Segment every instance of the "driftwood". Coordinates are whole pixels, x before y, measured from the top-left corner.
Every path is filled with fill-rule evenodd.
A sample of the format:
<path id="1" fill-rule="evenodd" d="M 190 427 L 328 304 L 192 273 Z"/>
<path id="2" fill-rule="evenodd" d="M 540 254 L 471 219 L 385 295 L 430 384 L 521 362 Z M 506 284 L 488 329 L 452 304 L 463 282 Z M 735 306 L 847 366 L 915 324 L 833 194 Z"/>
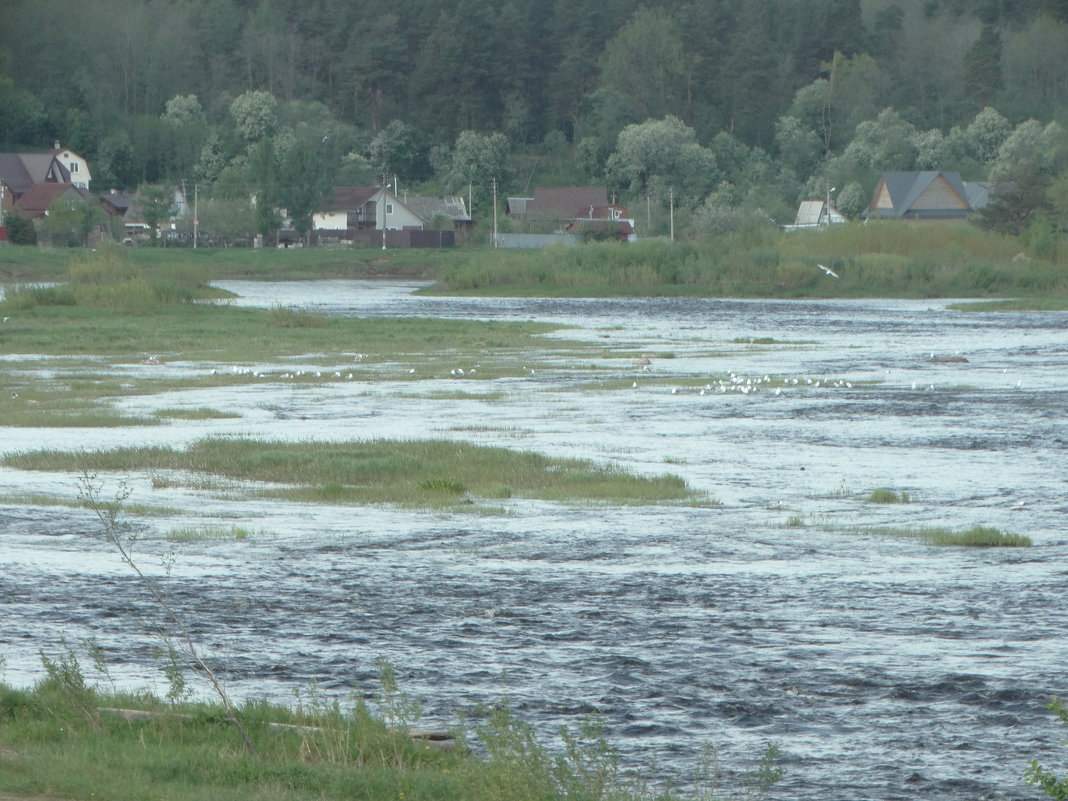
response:
<path id="1" fill-rule="evenodd" d="M 457 743 L 450 732 L 444 729 L 429 729 L 412 727 L 407 729 L 407 735 L 414 740 L 425 743 L 427 747 L 435 750 L 448 751 L 457 748 Z M 168 717 L 184 720 L 193 720 L 194 716 L 186 713 L 166 712 L 132 709 L 100 707 L 97 712 L 121 717 L 129 722 L 140 721 L 163 717 Z M 310 734 L 326 731 L 323 727 L 273 722 L 267 722 L 267 729 L 277 731 L 291 731 Z"/>

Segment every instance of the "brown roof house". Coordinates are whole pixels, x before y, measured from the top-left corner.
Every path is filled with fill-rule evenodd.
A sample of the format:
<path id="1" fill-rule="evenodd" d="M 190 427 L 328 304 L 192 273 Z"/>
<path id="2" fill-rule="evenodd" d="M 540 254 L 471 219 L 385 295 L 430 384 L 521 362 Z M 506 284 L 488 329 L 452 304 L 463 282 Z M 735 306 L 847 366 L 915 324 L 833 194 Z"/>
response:
<path id="1" fill-rule="evenodd" d="M 15 206 L 16 210 L 24 216 L 33 219 L 40 219 L 46 216 L 54 204 L 61 198 L 65 197 L 73 201 L 93 202 L 92 196 L 70 183 L 45 183 L 31 185 L 19 198 Z"/>
<path id="2" fill-rule="evenodd" d="M 880 177 L 868 207 L 863 216 L 868 219 L 893 219 L 919 221 L 941 221 L 965 219 L 985 204 L 986 194 L 982 184 L 966 184 L 958 172 L 946 171 L 905 172 L 886 172 Z"/>
<path id="3" fill-rule="evenodd" d="M 622 221 L 629 223 L 629 230 L 624 234 L 624 238 L 634 238 L 633 223 L 624 207 L 609 203 L 605 188 L 600 186 L 576 186 L 572 187 L 540 187 L 535 189 L 533 197 L 511 197 L 507 199 L 506 214 L 512 219 L 525 222 L 529 232 L 547 233 L 582 229 L 609 228 L 621 234 L 625 226 L 616 224 Z"/>
<path id="4" fill-rule="evenodd" d="M 30 187 L 39 184 L 71 184 L 79 189 L 88 190 L 91 178 L 87 162 L 82 158 L 68 149 L 61 148 L 57 140 L 53 149 L 42 153 L 0 153 L 0 184 L 4 185 L 5 193 L 13 203 Z"/>
<path id="5" fill-rule="evenodd" d="M 624 242 L 631 242 L 636 240 L 634 221 L 626 216 L 627 212 L 626 207 L 611 204 L 603 206 L 591 206 L 587 211 L 587 215 L 576 218 L 565 229 L 567 233 L 577 234 L 586 240 L 607 240 L 612 239 Z"/>

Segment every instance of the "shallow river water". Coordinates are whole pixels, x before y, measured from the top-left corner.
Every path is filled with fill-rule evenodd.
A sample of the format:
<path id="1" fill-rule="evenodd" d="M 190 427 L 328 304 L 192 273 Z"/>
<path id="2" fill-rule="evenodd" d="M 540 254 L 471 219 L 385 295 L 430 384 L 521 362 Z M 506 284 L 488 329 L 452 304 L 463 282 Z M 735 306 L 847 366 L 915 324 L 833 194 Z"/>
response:
<path id="1" fill-rule="evenodd" d="M 213 433 L 330 440 L 381 437 L 453 438 L 597 460 L 645 474 L 676 473 L 720 502 L 718 506 L 628 508 L 507 501 L 502 515 L 438 513 L 227 500 L 151 486 L 148 475 L 128 475 L 134 501 L 185 508 L 173 517 L 135 519 L 141 565 L 155 573 L 222 666 L 233 693 L 284 700 L 313 681 L 330 694 L 373 689 L 377 656 L 395 664 L 404 690 L 423 699 L 424 723 L 448 725 L 482 704 L 507 698 L 520 716 L 547 732 L 600 712 L 624 764 L 652 780 L 687 787 L 708 745 L 717 749 L 727 784 L 754 764 L 765 741 L 779 742 L 786 776 L 771 797 L 795 799 L 1027 799 L 1040 797 L 1022 778 L 1030 759 L 1063 769 L 1065 732 L 1043 706 L 1051 696 L 1068 694 L 1068 457 L 1068 315 L 1055 313 L 960 313 L 940 301 L 511 300 L 413 296 L 416 285 L 338 281 L 288 284 L 224 283 L 248 306 L 291 306 L 331 314 L 549 321 L 571 327 L 552 336 L 588 340 L 604 352 L 648 353 L 649 370 L 628 358 L 533 354 L 521 377 L 484 381 L 465 364 L 429 365 L 427 377 L 377 372 L 375 382 L 335 380 L 297 390 L 276 376 L 234 387 L 123 399 L 119 408 L 137 413 L 184 405 L 237 411 L 242 417 L 113 430 L 0 428 L 0 451 L 190 441 Z M 145 619 L 152 611 L 142 591 L 86 515 L 68 508 L 0 504 L 0 649 L 9 682 L 38 675 L 38 650 L 93 635 L 108 650 L 120 679 L 165 689 Z M 978 524 L 1031 536 L 1031 548 L 940 548 L 873 528 L 968 527 Z M 76 475 L 0 471 L 0 493 L 77 493 Z M 173 543 L 155 535 L 191 522 L 254 529 L 251 538 Z M 176 357 L 127 369 L 145 375 L 200 374 L 211 367 Z M 877 505 L 863 500 L 877 486 L 908 493 L 907 504 Z M 307 369 L 360 370 L 356 357 L 335 365 L 308 354 Z M 598 379 L 618 379 L 612 388 L 592 385 L 576 368 L 596 363 Z M 276 374 L 286 365 L 248 365 Z"/>

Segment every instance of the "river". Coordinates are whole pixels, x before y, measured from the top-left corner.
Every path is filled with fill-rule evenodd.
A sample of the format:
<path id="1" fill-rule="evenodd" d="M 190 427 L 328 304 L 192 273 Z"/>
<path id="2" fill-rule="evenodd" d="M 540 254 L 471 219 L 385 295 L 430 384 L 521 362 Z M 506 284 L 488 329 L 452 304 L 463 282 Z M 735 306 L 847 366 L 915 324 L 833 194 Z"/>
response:
<path id="1" fill-rule="evenodd" d="M 598 460 L 644 474 L 676 473 L 720 502 L 717 506 L 609 507 L 509 500 L 493 515 L 318 506 L 212 497 L 127 476 L 135 502 L 175 505 L 183 514 L 133 519 L 139 563 L 156 575 L 219 663 L 233 692 L 284 701 L 313 681 L 328 694 L 373 689 L 378 656 L 395 664 L 404 690 L 423 699 L 424 723 L 447 725 L 500 698 L 547 734 L 599 712 L 626 768 L 686 790 L 708 746 L 717 749 L 727 786 L 754 765 L 764 742 L 779 742 L 785 776 L 771 797 L 795 799 L 1034 799 L 1022 776 L 1031 758 L 1053 769 L 1065 765 L 1064 732 L 1043 705 L 1066 690 L 1068 631 L 1068 486 L 1068 315 L 1059 312 L 960 313 L 943 301 L 742 301 L 695 299 L 486 299 L 419 297 L 416 284 L 336 281 L 280 283 L 223 282 L 245 305 L 294 307 L 330 314 L 548 321 L 570 327 L 553 336 L 586 339 L 605 352 L 649 353 L 648 371 L 633 360 L 532 353 L 529 375 L 491 381 L 465 374 L 462 394 L 448 364 L 423 380 L 328 381 L 300 392 L 273 378 L 250 385 L 121 399 L 118 407 L 135 413 L 183 405 L 237 411 L 242 417 L 127 429 L 0 429 L 0 451 L 190 441 L 213 433 L 336 440 L 390 436 L 451 438 Z M 152 605 L 86 514 L 69 508 L 0 504 L 0 646 L 8 681 L 30 680 L 39 673 L 37 650 L 94 635 L 108 652 L 118 679 L 166 690 L 148 631 Z M 875 528 L 991 526 L 1033 538 L 1031 548 L 939 548 Z M 0 471 L 0 493 L 77 493 L 76 475 Z M 248 538 L 172 543 L 157 535 L 191 520 L 261 532 Z M 169 358 L 164 365 L 130 365 L 138 374 L 200 372 L 208 366 Z M 863 498 L 878 486 L 909 494 L 907 504 L 872 504 Z M 621 390 L 592 386 L 573 358 L 620 382 Z"/>

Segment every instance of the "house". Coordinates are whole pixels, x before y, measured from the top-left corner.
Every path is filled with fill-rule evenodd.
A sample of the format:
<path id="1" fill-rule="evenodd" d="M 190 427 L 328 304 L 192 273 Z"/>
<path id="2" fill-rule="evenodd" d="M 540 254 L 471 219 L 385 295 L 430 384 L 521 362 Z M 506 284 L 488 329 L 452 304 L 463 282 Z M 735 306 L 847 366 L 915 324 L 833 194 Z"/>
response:
<path id="1" fill-rule="evenodd" d="M 601 234 L 610 230 L 613 236 L 626 240 L 634 240 L 634 221 L 629 216 L 626 208 L 609 202 L 605 188 L 598 186 L 579 186 L 575 187 L 540 187 L 535 189 L 533 197 L 511 197 L 507 199 L 506 214 L 512 219 L 524 222 L 528 230 L 544 233 L 585 231 Z"/>
<path id="2" fill-rule="evenodd" d="M 142 198 L 140 190 L 132 195 L 127 195 L 112 190 L 99 199 L 109 213 L 113 208 L 117 216 L 122 216 L 125 242 L 150 236 L 150 227 L 145 219 Z M 159 235 L 163 238 L 169 238 L 178 230 L 178 220 L 190 217 L 190 208 L 185 195 L 179 187 L 167 188 L 165 196 L 170 200 L 170 213 L 159 222 Z"/>
<path id="3" fill-rule="evenodd" d="M 62 148 L 59 140 L 55 140 L 51 155 L 60 165 L 66 169 L 70 182 L 75 186 L 86 191 L 90 189 L 91 174 L 86 160 L 72 151 L 68 148 Z"/>
<path id="4" fill-rule="evenodd" d="M 449 220 L 454 230 L 468 230 L 473 227 L 474 222 L 467 210 L 463 197 L 456 195 L 430 196 L 408 195 L 406 192 L 403 196 L 403 204 L 426 223 L 425 227 L 429 228 L 435 220 Z"/>
<path id="5" fill-rule="evenodd" d="M 614 239 L 625 242 L 636 241 L 634 220 L 626 217 L 627 211 L 625 207 L 613 204 L 608 204 L 603 206 L 591 206 L 586 210 L 586 214 L 578 217 L 568 224 L 565 229 L 566 232 L 597 239 Z"/>
<path id="6" fill-rule="evenodd" d="M 71 184 L 70 175 L 66 168 L 51 154 L 31 153 L 0 153 L 0 183 L 3 187 L 6 208 L 12 206 L 30 187 L 40 184 Z"/>
<path id="7" fill-rule="evenodd" d="M 14 209 L 23 216 L 35 220 L 41 219 L 47 215 L 54 204 L 61 198 L 67 198 L 73 201 L 80 201 L 93 202 L 92 196 L 84 190 L 69 183 L 42 183 L 31 185 L 20 195 Z"/>
<path id="8" fill-rule="evenodd" d="M 62 148 L 57 140 L 53 149 L 42 153 L 0 153 L 0 219 L 12 212 L 17 212 L 29 218 L 39 220 L 46 216 L 54 203 L 61 197 L 77 198 L 87 201 L 93 200 L 88 192 L 90 175 L 87 162 L 72 151 Z"/>
<path id="9" fill-rule="evenodd" d="M 313 215 L 313 228 L 319 241 L 364 239 L 370 242 L 370 233 L 377 231 L 434 231 L 434 221 L 448 217 L 454 230 L 470 228 L 473 223 L 462 197 L 455 196 L 428 197 L 405 194 L 402 199 L 388 189 L 377 186 L 354 187 L 342 186 L 334 188 L 323 210 Z"/>
<path id="10" fill-rule="evenodd" d="M 591 210 L 609 206 L 606 188 L 597 186 L 579 186 L 575 187 L 540 187 L 535 189 L 533 197 L 527 198 L 508 198 L 506 205 L 506 216 L 527 221 L 555 224 L 557 228 L 564 228 L 573 221 L 580 218 L 590 219 Z"/>
<path id="11" fill-rule="evenodd" d="M 800 203 L 793 224 L 783 226 L 783 230 L 794 230 L 820 228 L 847 222 L 846 218 L 836 209 L 833 203 L 829 203 L 825 200 L 805 200 Z"/>
<path id="12" fill-rule="evenodd" d="M 868 207 L 864 214 L 866 219 L 895 219 L 919 221 L 940 221 L 966 219 L 975 210 L 985 204 L 986 192 L 980 184 L 972 185 L 971 190 L 956 171 L 920 171 L 916 172 L 886 172 L 880 177 Z"/>

